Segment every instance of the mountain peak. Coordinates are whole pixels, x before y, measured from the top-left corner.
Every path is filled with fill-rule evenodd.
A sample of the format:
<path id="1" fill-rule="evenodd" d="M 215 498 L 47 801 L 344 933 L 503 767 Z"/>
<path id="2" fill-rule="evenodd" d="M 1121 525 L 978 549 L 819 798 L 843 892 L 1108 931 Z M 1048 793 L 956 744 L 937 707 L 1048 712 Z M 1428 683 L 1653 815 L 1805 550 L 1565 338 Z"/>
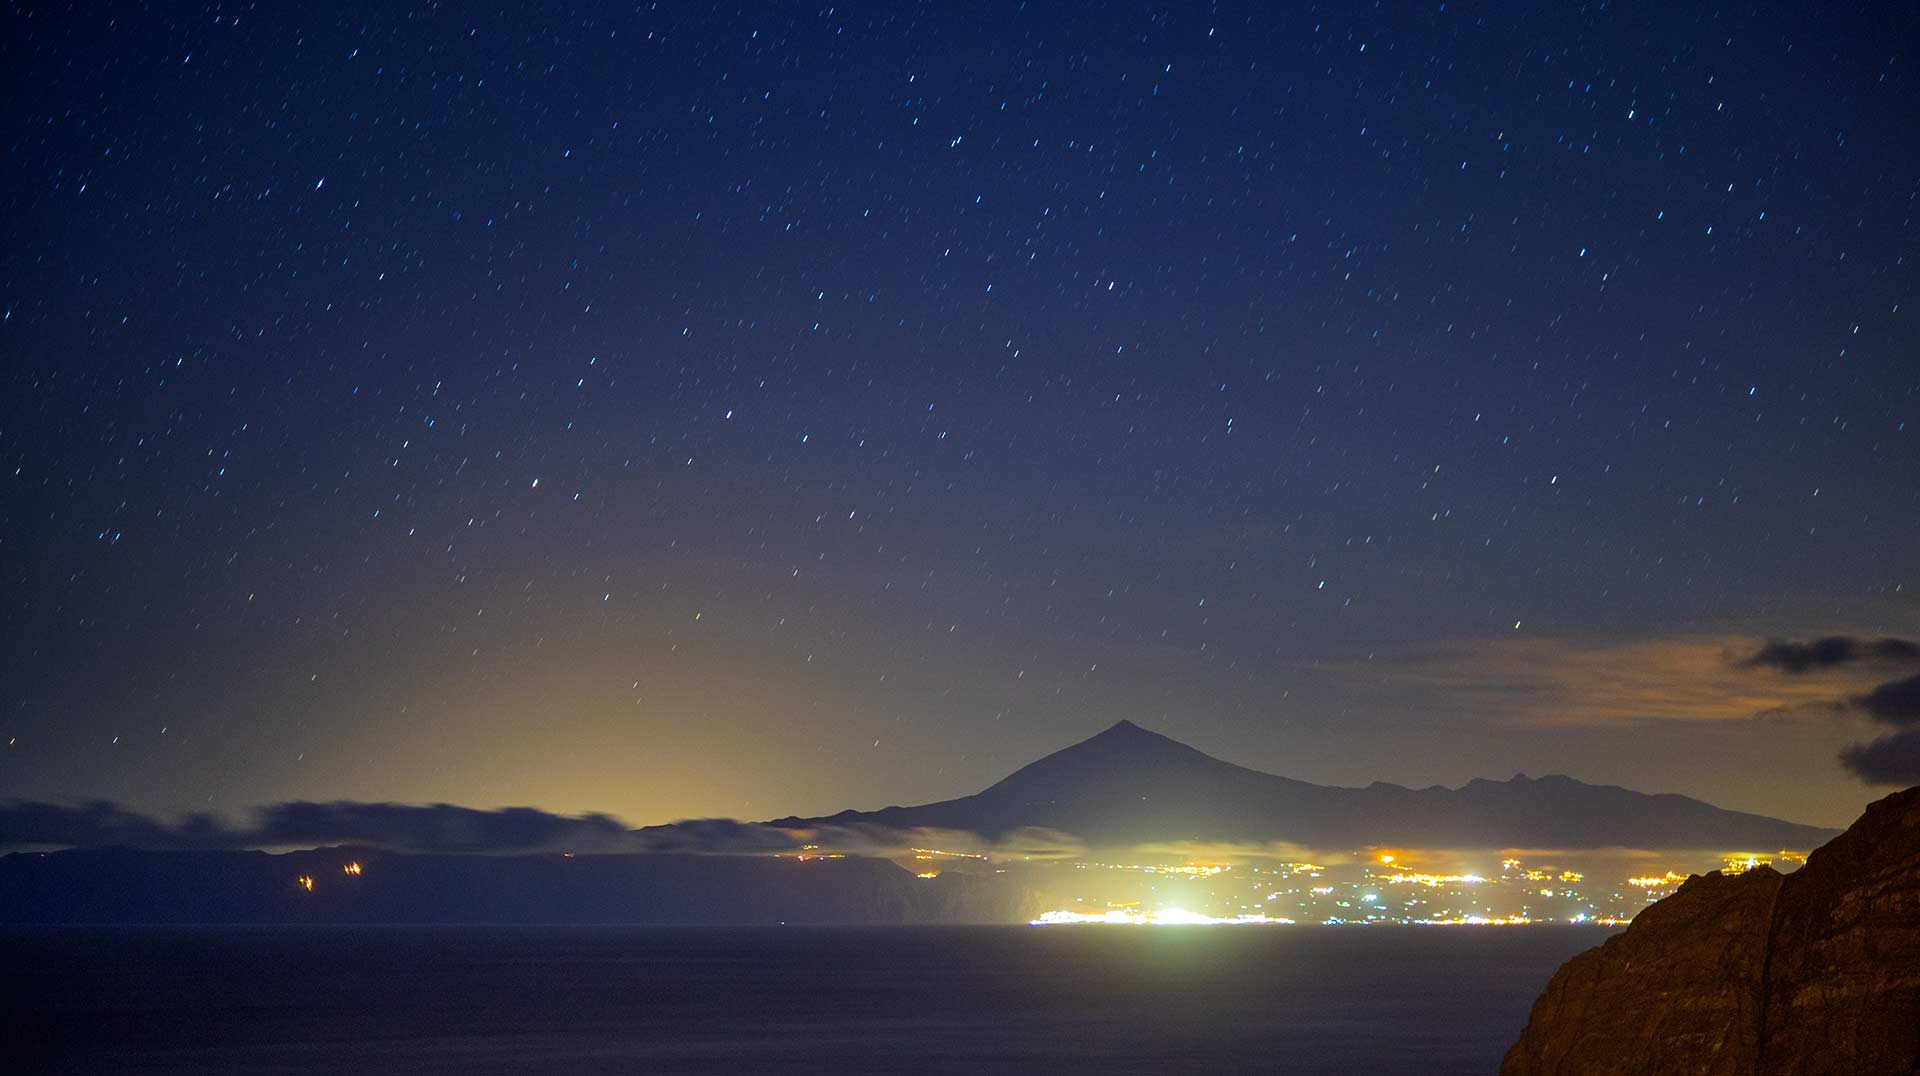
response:
<path id="1" fill-rule="evenodd" d="M 1137 757 L 1169 753 L 1199 755 L 1194 749 L 1160 733 L 1145 728 L 1129 720 L 1121 719 L 1095 735 L 1055 752 L 1055 756 L 1094 753 L 1111 756 L 1115 752 Z"/>
<path id="2" fill-rule="evenodd" d="M 1038 761 L 1045 762 L 1049 759 L 1072 760 L 1100 766 L 1131 765 L 1151 768 L 1201 764 L 1220 766 L 1230 765 L 1183 742 L 1123 718 L 1094 735 L 1055 752 Z"/>
<path id="3" fill-rule="evenodd" d="M 1135 797 L 1137 789 L 1182 773 L 1236 768 L 1160 733 L 1154 732 L 1127 720 L 1120 720 L 1097 734 L 1041 758 L 999 782 L 984 794 L 1049 800 L 1089 795 L 1093 789 Z"/>

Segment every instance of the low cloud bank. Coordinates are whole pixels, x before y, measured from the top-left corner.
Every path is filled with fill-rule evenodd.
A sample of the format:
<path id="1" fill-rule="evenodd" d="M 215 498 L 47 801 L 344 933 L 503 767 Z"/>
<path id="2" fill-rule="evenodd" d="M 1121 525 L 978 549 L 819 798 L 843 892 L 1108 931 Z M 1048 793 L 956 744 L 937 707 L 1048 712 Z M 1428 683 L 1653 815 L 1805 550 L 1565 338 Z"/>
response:
<path id="1" fill-rule="evenodd" d="M 288 802 L 260 809 L 255 829 L 236 834 L 237 841 L 247 847 L 312 846 L 332 844 L 364 844 L 397 850 L 482 853 L 517 851 L 572 851 L 591 852 L 633 850 L 635 832 L 616 819 L 603 814 L 565 816 L 525 807 L 483 810 L 445 804 L 415 805 L 339 801 L 330 803 Z"/>
<path id="2" fill-rule="evenodd" d="M 211 816 L 191 815 L 177 823 L 163 822 L 107 802 L 95 802 L 79 806 L 17 801 L 0 804 L 0 848 L 41 847 L 105 847 L 168 848 L 194 850 L 238 847 L 231 830 Z"/>
<path id="3" fill-rule="evenodd" d="M 772 854 L 807 849 L 851 855 L 894 856 L 930 849 L 1003 858 L 1056 859 L 1078 856 L 1085 850 L 1074 838 L 1048 830 L 1025 829 L 992 842 L 966 832 L 920 829 L 901 830 L 871 825 L 785 827 L 726 819 L 697 819 L 635 829 L 604 813 L 570 816 L 524 807 L 484 810 L 453 805 L 294 801 L 260 808 L 252 826 L 234 826 L 209 815 L 192 815 L 171 823 L 104 801 L 77 806 L 17 801 L 0 804 L 0 849 L 96 847 L 121 847 L 154 850 L 236 850 L 354 845 L 417 853 L 512 854 L 567 852 L 582 854 Z"/>

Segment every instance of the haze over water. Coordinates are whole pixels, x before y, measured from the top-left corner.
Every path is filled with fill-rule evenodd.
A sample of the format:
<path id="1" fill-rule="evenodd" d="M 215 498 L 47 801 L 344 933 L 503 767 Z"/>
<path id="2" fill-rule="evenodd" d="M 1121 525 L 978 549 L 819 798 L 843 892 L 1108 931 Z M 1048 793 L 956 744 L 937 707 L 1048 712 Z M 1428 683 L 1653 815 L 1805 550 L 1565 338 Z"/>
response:
<path id="1" fill-rule="evenodd" d="M 168 1074 L 233 1072 L 476 1073 L 1187 1073 L 1490 1073 L 1524 1022 L 1531 999 L 1563 959 L 1612 935 L 1602 928 L 1517 928 L 547 928 L 85 928 L 0 934 L 0 977 L 10 996 L 27 998 L 8 1033 L 30 1059 L 26 1071 Z"/>

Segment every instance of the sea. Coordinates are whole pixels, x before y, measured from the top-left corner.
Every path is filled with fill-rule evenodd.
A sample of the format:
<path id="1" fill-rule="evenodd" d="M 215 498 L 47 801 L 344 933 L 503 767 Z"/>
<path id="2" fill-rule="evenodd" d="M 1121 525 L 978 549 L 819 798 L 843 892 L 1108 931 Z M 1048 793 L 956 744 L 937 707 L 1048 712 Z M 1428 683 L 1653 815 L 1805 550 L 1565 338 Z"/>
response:
<path id="1" fill-rule="evenodd" d="M 0 1067 L 9 1072 L 152 1074 L 289 1073 L 472 1074 L 1202 1074 L 1206 1073 L 1491 1074 L 1524 1024 L 1531 1003 L 1562 961 L 1611 935 L 1604 927 L 1530 925 L 1431 927 L 1342 926 L 794 927 L 153 927 L 0 929 Z"/>

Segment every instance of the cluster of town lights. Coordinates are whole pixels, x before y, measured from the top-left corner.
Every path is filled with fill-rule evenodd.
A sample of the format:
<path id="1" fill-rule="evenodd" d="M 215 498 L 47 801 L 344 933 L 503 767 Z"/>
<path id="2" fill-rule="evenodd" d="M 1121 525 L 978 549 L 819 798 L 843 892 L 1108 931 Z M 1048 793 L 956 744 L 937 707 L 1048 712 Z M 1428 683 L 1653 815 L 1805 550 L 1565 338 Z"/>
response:
<path id="1" fill-rule="evenodd" d="M 312 893 L 315 888 L 315 881 L 312 875 L 301 874 L 296 879 L 296 885 L 305 892 Z M 360 863 L 356 861 L 345 863 L 341 868 L 344 875 L 351 877 L 357 877 L 363 874 L 363 869 Z"/>
<path id="2" fill-rule="evenodd" d="M 1084 898 L 1030 920 L 1032 926 L 1075 925 L 1257 925 L 1308 922 L 1332 925 L 1516 926 L 1537 923 L 1572 923 L 1617 927 L 1629 921 L 1639 902 L 1649 903 L 1677 889 L 1689 876 L 1674 871 L 1627 878 L 1621 892 L 1585 894 L 1588 873 L 1559 866 L 1525 866 L 1518 858 L 1504 858 L 1497 873 L 1430 873 L 1403 862 L 1404 854 L 1379 850 L 1353 866 L 1360 876 L 1349 882 L 1321 878 L 1324 866 L 1305 862 L 1282 864 L 1266 874 L 1254 867 L 1245 881 L 1260 888 L 1251 896 L 1238 914 L 1213 915 L 1185 910 L 1185 899 L 1154 909 L 1160 900 L 1095 902 Z M 1189 862 L 1183 865 L 1130 864 L 1083 862 L 1072 865 L 1077 869 L 1102 868 L 1203 882 L 1237 871 L 1232 865 Z M 1777 862 L 1803 863 L 1805 855 L 1784 850 L 1773 856 L 1743 852 L 1723 855 L 1725 873 L 1739 873 Z M 1337 897 L 1345 885 L 1353 886 L 1348 900 L 1336 900 L 1337 908 L 1317 906 L 1314 898 Z M 1568 902 L 1574 907 L 1550 909 L 1530 904 L 1536 897 Z M 1269 875 L 1290 874 L 1310 880 L 1290 887 Z M 1208 887 L 1207 901 L 1233 900 L 1233 896 Z M 1522 907 L 1496 909 L 1491 905 L 1509 899 L 1520 899 Z M 1397 887 L 1401 890 L 1390 897 L 1385 887 Z M 1301 919 L 1282 917 L 1282 910 Z"/>

